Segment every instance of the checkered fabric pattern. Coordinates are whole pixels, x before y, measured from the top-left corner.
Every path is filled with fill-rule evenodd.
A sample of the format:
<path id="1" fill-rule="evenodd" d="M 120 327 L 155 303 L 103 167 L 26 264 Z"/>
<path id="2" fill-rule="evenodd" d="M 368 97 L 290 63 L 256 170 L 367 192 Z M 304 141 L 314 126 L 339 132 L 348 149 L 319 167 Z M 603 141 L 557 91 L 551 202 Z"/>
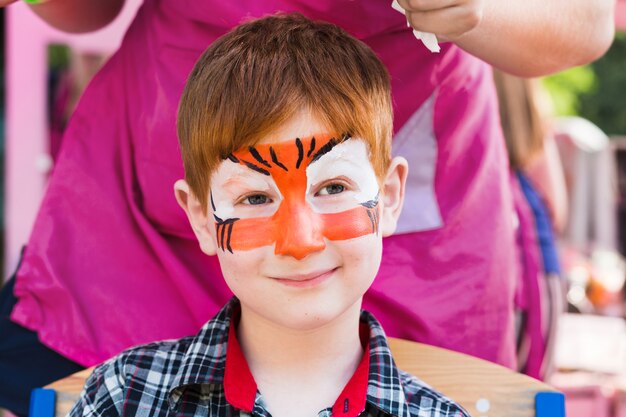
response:
<path id="1" fill-rule="evenodd" d="M 104 417 L 127 416 L 146 417 L 179 416 L 241 417 L 247 416 L 271 417 L 264 405 L 262 395 L 257 392 L 254 408 L 251 413 L 236 409 L 226 401 L 223 384 L 224 380 L 228 337 L 233 312 L 239 310 L 239 301 L 234 297 L 212 320 L 205 324 L 197 335 L 173 341 L 165 341 L 132 348 L 97 367 L 87 381 L 80 400 L 70 412 L 69 417 L 90 416 Z M 369 313 L 362 311 L 361 320 L 370 328 L 369 351 L 370 359 L 366 405 L 360 417 L 469 417 L 468 413 L 449 399 L 436 392 L 415 377 L 397 369 L 390 352 L 383 329 L 376 319 Z M 334 417 L 330 407 L 319 412 L 318 417 Z"/>

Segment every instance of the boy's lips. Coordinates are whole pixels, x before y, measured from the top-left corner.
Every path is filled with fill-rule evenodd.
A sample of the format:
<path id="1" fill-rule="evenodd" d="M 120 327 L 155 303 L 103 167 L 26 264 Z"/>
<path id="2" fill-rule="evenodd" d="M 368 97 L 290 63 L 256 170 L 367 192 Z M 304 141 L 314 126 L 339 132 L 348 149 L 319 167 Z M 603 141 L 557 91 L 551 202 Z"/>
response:
<path id="1" fill-rule="evenodd" d="M 338 267 L 316 271 L 310 273 L 293 275 L 280 277 L 274 277 L 272 278 L 281 283 L 289 286 L 298 287 L 307 287 L 314 286 L 320 284 L 330 278 L 333 274 L 338 268 Z"/>

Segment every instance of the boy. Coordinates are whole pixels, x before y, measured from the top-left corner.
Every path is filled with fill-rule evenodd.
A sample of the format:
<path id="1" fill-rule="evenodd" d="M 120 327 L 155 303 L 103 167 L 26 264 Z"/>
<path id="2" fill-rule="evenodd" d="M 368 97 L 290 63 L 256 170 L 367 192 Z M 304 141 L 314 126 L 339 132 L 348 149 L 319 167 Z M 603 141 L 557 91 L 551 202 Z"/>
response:
<path id="1" fill-rule="evenodd" d="M 179 108 L 178 128 L 186 179 L 175 182 L 175 196 L 187 215 L 203 253 L 217 255 L 227 284 L 236 296 L 196 336 L 135 347 L 96 368 L 71 416 L 226 416 L 253 415 L 278 417 L 323 416 L 467 416 L 461 408 L 412 377 L 396 369 L 380 325 L 370 314 L 360 311 L 362 298 L 377 273 L 382 251 L 382 237 L 393 233 L 401 209 L 408 164 L 401 158 L 390 159 L 392 114 L 388 73 L 370 49 L 333 25 L 312 22 L 298 14 L 271 16 L 241 25 L 212 44 L 198 61 L 189 78 Z"/>

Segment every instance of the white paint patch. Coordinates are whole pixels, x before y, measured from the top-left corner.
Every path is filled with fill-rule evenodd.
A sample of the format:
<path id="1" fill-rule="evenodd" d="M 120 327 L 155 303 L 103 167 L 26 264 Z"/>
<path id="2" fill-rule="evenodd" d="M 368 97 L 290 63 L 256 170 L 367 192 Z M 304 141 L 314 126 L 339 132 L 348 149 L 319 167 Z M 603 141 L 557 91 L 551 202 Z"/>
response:
<path id="1" fill-rule="evenodd" d="M 214 214 L 221 219 L 238 218 L 270 217 L 275 213 L 283 198 L 275 182 L 272 177 L 254 171 L 240 164 L 225 159 L 211 177 L 211 192 L 215 207 Z M 248 205 L 239 203 L 242 197 L 255 193 L 266 195 L 274 201 L 270 204 L 260 205 Z"/>
<path id="2" fill-rule="evenodd" d="M 368 148 L 366 142 L 360 139 L 352 138 L 334 147 L 335 148 L 307 167 L 307 201 L 316 212 L 323 213 L 333 213 L 342 212 L 353 208 L 364 202 L 375 199 L 380 191 L 376 175 L 370 161 Z M 335 195 L 330 198 L 322 198 L 314 196 L 320 185 L 332 183 L 336 179 L 338 184 L 344 181 L 350 184 L 342 193 Z"/>

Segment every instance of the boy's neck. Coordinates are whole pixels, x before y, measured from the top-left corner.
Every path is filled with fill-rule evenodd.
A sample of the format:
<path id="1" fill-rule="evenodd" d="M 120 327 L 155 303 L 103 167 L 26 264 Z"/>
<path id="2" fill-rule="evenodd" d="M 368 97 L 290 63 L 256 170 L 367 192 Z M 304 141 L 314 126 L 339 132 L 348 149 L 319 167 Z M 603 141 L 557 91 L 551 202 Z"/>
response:
<path id="1" fill-rule="evenodd" d="M 363 349 L 359 335 L 359 323 L 361 299 L 339 317 L 323 326 L 310 330 L 296 330 L 283 327 L 269 321 L 242 305 L 241 319 L 237 331 L 239 341 L 246 360 L 271 414 L 275 417 L 286 415 L 293 417 L 303 416 L 314 417 L 321 410 L 332 405 L 354 373 L 363 355 Z"/>

